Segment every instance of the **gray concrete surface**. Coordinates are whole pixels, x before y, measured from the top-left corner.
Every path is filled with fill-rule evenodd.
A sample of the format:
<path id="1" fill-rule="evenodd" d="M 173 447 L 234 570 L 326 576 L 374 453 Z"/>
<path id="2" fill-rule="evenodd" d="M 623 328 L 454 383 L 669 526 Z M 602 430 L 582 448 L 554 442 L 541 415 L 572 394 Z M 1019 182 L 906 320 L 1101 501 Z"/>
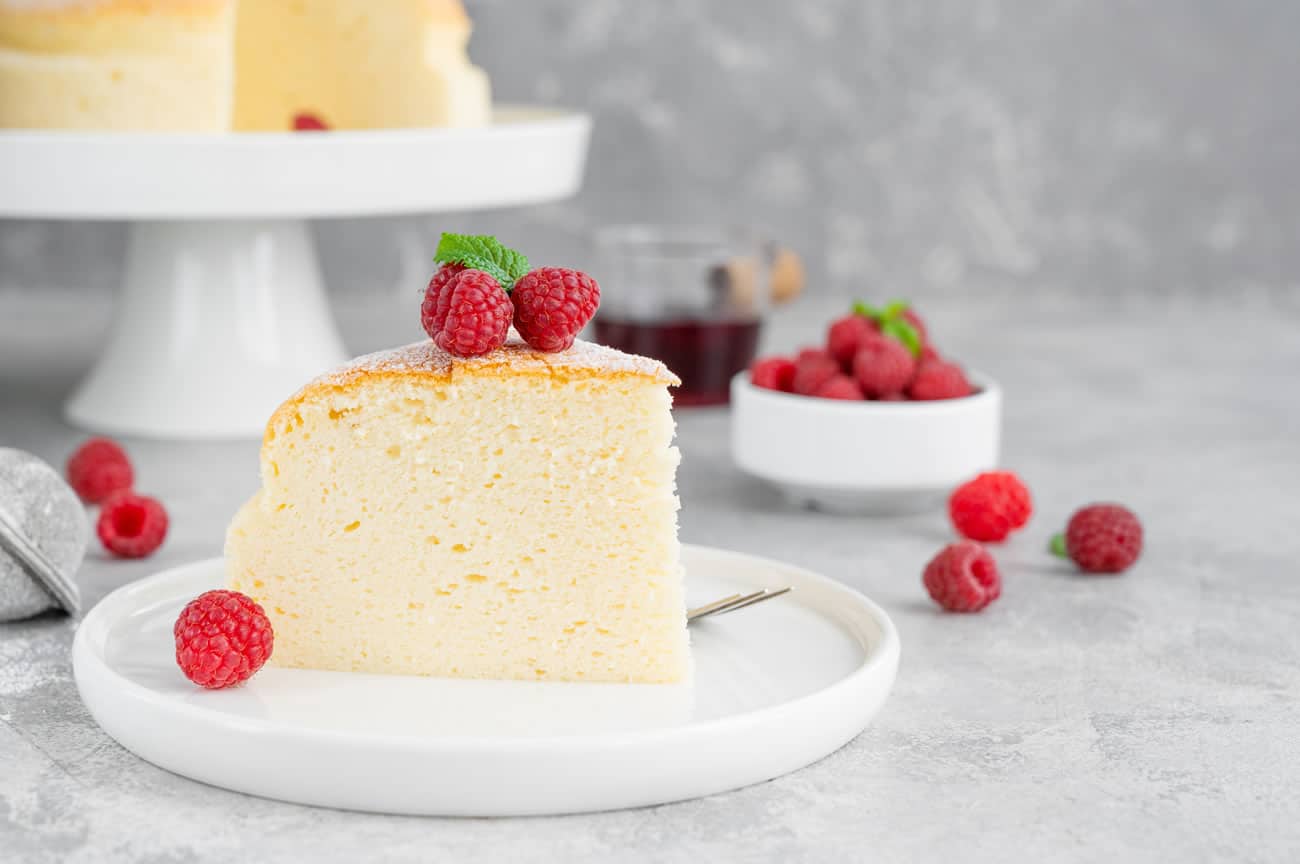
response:
<path id="1" fill-rule="evenodd" d="M 54 616 L 0 628 L 0 862 L 372 861 L 816 861 L 980 862 L 1295 861 L 1300 851 L 1300 582 L 1297 578 L 1300 471 L 1300 302 L 1239 293 L 1197 300 L 1118 299 L 1107 305 L 1036 296 L 1014 301 L 986 291 L 986 299 L 936 301 L 923 310 L 949 352 L 1001 379 L 1007 392 L 1005 463 L 1021 472 L 1033 489 L 1037 511 L 1026 531 L 996 552 L 1005 576 L 1004 596 L 981 616 L 951 617 L 932 608 L 919 582 L 920 568 L 950 534 L 941 512 L 878 521 L 792 511 L 777 495 L 730 467 L 725 411 L 679 412 L 683 539 L 785 559 L 841 579 L 884 604 L 902 631 L 903 661 L 896 689 L 874 726 L 819 764 L 769 783 L 692 802 L 618 813 L 512 820 L 398 818 L 320 810 L 256 799 L 197 784 L 139 761 L 98 730 L 79 702 L 68 662 L 73 623 Z M 0 441 L 60 462 L 82 436 L 59 420 L 58 405 L 104 336 L 102 302 L 12 297 L 0 319 Z M 88 602 L 157 569 L 219 553 L 225 520 L 256 484 L 255 442 L 198 445 L 130 440 L 141 489 L 161 496 L 174 516 L 171 538 L 151 561 L 119 563 L 93 551 L 79 577 Z M 1045 556 L 1047 538 L 1077 504 L 1099 498 L 1124 500 L 1146 521 L 1148 548 L 1137 569 L 1120 578 L 1083 578 Z M 410 303 L 341 309 L 350 347 L 360 352 L 411 334 Z M 768 334 L 769 345 L 786 349 L 810 338 L 833 304 L 823 300 L 789 311 Z"/>

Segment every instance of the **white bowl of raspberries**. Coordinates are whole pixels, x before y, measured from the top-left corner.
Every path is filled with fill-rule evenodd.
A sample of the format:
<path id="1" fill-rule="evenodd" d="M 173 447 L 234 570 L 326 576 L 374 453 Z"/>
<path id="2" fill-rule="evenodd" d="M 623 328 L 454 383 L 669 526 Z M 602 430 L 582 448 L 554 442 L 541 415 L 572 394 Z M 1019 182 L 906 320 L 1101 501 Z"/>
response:
<path id="1" fill-rule="evenodd" d="M 878 308 L 857 302 L 850 314 L 831 322 L 824 346 L 804 349 L 792 357 L 762 357 L 732 380 L 732 439 L 734 460 L 742 470 L 778 486 L 797 504 L 835 512 L 899 513 L 923 509 L 941 502 L 956 484 L 998 463 L 1001 422 L 1001 390 L 994 381 L 940 355 L 921 319 L 907 303 L 895 302 Z"/>

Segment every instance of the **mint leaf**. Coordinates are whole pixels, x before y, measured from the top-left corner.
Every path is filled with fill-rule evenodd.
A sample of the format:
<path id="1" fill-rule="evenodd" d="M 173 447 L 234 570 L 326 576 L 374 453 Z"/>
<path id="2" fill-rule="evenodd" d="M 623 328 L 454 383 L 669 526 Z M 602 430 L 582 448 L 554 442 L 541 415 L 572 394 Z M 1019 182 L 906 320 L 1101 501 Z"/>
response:
<path id="1" fill-rule="evenodd" d="M 852 307 L 852 311 L 856 314 L 866 317 L 872 320 L 879 321 L 881 317 L 881 312 L 863 301 L 856 301 Z"/>
<path id="2" fill-rule="evenodd" d="M 434 259 L 439 264 L 458 263 L 470 268 L 483 271 L 494 277 L 506 291 L 510 290 L 516 281 L 530 270 L 527 256 L 501 244 L 496 238 L 490 235 L 467 235 L 444 232 L 441 236 Z"/>
<path id="3" fill-rule="evenodd" d="M 901 300 L 892 300 L 884 308 L 881 314 L 882 318 L 889 319 L 900 318 L 910 305 L 907 301 Z"/>
<path id="4" fill-rule="evenodd" d="M 1051 539 L 1049 548 L 1053 555 L 1063 558 L 1069 558 L 1064 534 L 1059 533 L 1054 535 Z"/>
<path id="5" fill-rule="evenodd" d="M 901 318 L 886 318 L 880 322 L 881 333 L 894 338 L 905 346 L 914 357 L 920 357 L 922 350 L 922 345 L 919 333 L 909 322 Z"/>
<path id="6" fill-rule="evenodd" d="M 861 301 L 856 301 L 852 308 L 854 313 L 868 318 L 876 323 L 883 334 L 891 337 L 902 343 L 914 357 L 920 357 L 922 350 L 922 342 L 919 331 L 902 315 L 911 306 L 907 301 L 895 300 L 890 302 L 881 310 Z"/>

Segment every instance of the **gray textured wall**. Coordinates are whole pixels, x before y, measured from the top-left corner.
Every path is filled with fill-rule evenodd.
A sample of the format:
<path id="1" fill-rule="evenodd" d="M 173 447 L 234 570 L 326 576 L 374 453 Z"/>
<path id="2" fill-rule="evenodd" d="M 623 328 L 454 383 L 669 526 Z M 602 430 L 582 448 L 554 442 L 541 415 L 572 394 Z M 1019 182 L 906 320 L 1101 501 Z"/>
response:
<path id="1" fill-rule="evenodd" d="M 404 245 L 416 268 L 442 227 L 493 230 L 549 261 L 587 260 L 589 229 L 610 220 L 757 221 L 805 253 L 819 291 L 937 296 L 981 291 L 1204 292 L 1249 289 L 1293 295 L 1300 280 L 1300 86 L 1300 4 L 1273 0 L 1107 0 L 870 0 L 469 0 L 478 27 L 471 52 L 492 74 L 499 99 L 577 106 L 594 112 L 597 124 L 586 187 L 575 201 L 517 212 L 322 224 L 327 279 L 339 291 L 384 291 L 404 278 L 399 251 Z M 117 279 L 124 236 L 119 227 L 0 222 L 0 291 L 87 286 L 109 291 Z"/>

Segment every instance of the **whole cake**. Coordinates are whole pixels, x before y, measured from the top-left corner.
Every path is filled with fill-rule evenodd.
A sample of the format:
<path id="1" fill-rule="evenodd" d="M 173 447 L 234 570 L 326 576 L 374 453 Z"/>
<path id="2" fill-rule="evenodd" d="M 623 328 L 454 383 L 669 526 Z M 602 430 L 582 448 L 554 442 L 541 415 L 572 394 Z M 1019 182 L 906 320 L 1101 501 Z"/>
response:
<path id="1" fill-rule="evenodd" d="M 488 121 L 490 100 L 488 76 L 469 62 L 466 51 L 471 25 L 459 0 L 192 0 L 0 0 L 0 127 L 159 131 L 290 130 L 306 117 L 314 128 L 368 128 L 479 125 Z"/>
<path id="2" fill-rule="evenodd" d="M 676 462 L 668 386 L 677 380 L 659 363 L 581 341 L 562 353 L 542 353 L 514 340 L 484 356 L 459 359 L 428 341 L 365 357 L 312 383 L 280 407 L 268 424 L 261 452 L 262 489 L 240 510 L 229 530 L 226 550 L 230 587 L 260 602 L 275 627 L 275 665 L 353 671 L 546 680 L 672 682 L 686 675 L 688 656 L 674 486 Z"/>

